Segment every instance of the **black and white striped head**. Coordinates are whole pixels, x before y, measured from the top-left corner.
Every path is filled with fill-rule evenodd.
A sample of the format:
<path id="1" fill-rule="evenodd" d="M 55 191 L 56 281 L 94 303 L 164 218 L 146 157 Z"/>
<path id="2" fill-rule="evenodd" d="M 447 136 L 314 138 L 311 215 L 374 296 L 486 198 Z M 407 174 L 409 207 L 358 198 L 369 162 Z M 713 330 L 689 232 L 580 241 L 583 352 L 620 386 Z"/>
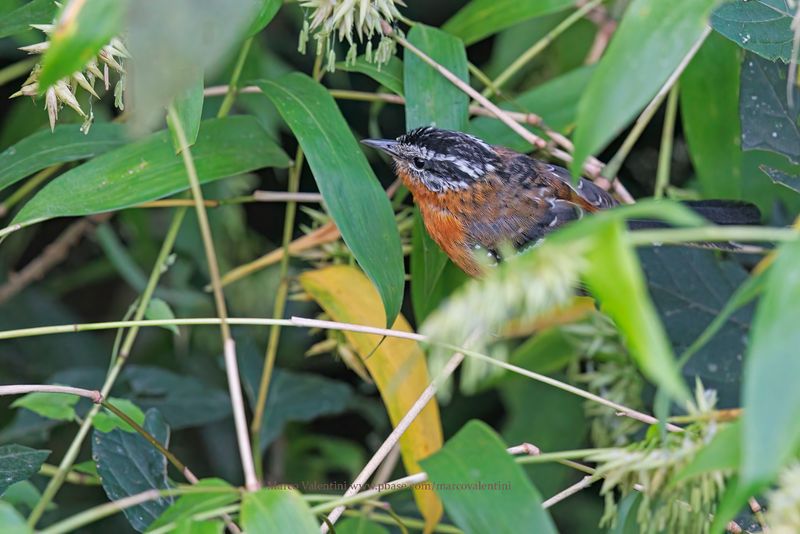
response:
<path id="1" fill-rule="evenodd" d="M 402 173 L 420 182 L 428 189 L 434 192 L 442 192 L 465 189 L 482 180 L 484 176 L 496 170 L 501 162 L 491 146 L 476 137 L 460 132 L 440 129 L 432 127 L 416 128 L 394 140 L 378 139 L 368 139 L 361 141 L 367 145 L 381 150 L 392 156 L 398 173 Z"/>

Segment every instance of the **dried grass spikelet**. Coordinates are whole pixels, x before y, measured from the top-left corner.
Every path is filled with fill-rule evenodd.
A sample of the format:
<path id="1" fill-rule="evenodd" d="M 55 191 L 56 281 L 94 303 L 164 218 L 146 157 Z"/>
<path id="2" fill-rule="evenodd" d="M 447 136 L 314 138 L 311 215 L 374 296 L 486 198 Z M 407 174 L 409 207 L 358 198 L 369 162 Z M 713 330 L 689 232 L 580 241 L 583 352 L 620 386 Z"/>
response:
<path id="1" fill-rule="evenodd" d="M 766 513 L 766 520 L 772 534 L 795 534 L 800 531 L 800 462 L 795 461 L 784 469 L 780 474 L 777 487 L 768 494 L 769 509 Z"/>
<path id="2" fill-rule="evenodd" d="M 673 483 L 677 473 L 692 461 L 701 449 L 706 446 L 718 431 L 718 423 L 711 418 L 699 417 L 700 422 L 686 428 L 685 432 L 671 432 L 663 440 L 654 427 L 641 442 L 622 448 L 601 452 L 588 456 L 586 460 L 598 462 L 596 473 L 604 478 L 601 492 L 606 498 L 606 509 L 600 525 L 612 524 L 616 515 L 616 491 L 620 492 L 623 497 L 637 490 L 642 496 L 636 517 L 641 532 L 651 534 L 666 532 L 673 534 L 705 534 L 709 531 L 719 498 L 724 491 L 729 472 L 711 471 Z M 698 381 L 695 404 L 688 408 L 692 416 L 710 412 L 716 400 L 716 392 L 703 390 Z"/>
<path id="3" fill-rule="evenodd" d="M 501 345 L 499 350 L 489 351 L 497 335 L 511 321 L 532 321 L 564 307 L 571 302 L 581 274 L 587 264 L 584 256 L 589 244 L 586 239 L 566 242 L 546 242 L 520 255 L 504 255 L 509 259 L 490 271 L 486 278 L 470 281 L 456 292 L 426 320 L 420 331 L 433 339 L 483 353 L 492 352 L 492 356 L 504 361 L 508 356 Z M 484 381 L 504 371 L 490 363 L 467 357 L 461 371 L 460 389 L 466 393 L 473 393 Z M 431 345 L 429 351 L 429 365 L 433 377 L 437 375 L 453 352 Z M 439 394 L 445 400 L 450 396 L 450 383 L 440 387 Z"/>
<path id="4" fill-rule="evenodd" d="M 81 107 L 76 97 L 78 88 L 82 88 L 92 97 L 100 99 L 93 85 L 97 79 L 102 80 L 106 90 L 110 89 L 110 69 L 116 72 L 119 77 L 114 90 L 115 106 L 121 110 L 123 109 L 123 93 L 125 85 L 125 70 L 122 62 L 130 56 L 121 39 L 114 37 L 99 51 L 98 55 L 90 60 L 82 69 L 67 77 L 61 79 L 45 91 L 44 100 L 52 132 L 57 121 L 59 111 L 65 105 L 75 110 L 84 120 L 81 130 L 87 134 L 94 117 L 90 107 L 87 113 Z M 35 98 L 39 95 L 39 79 L 41 71 L 40 61 L 33 68 L 30 74 L 20 89 L 9 97 L 28 96 Z M 42 31 L 49 40 L 19 48 L 29 54 L 43 54 L 50 48 L 49 36 L 55 29 L 55 24 L 31 24 L 32 28 Z"/>
<path id="5" fill-rule="evenodd" d="M 356 42 L 366 43 L 365 55 L 367 60 L 375 63 L 379 66 L 387 62 L 395 53 L 395 44 L 392 39 L 383 35 L 381 28 L 381 20 L 391 24 L 400 17 L 396 5 L 406 6 L 401 0 L 300 0 L 300 5 L 305 8 L 307 14 L 299 38 L 299 51 L 304 54 L 309 37 L 312 33 L 316 43 L 317 55 L 325 55 L 326 59 L 325 68 L 330 71 L 335 70 L 336 55 L 334 48 L 334 41 L 342 42 L 346 40 L 350 45 L 346 57 L 346 62 L 351 65 L 355 60 L 357 52 Z M 373 50 L 373 38 L 378 35 L 378 47 Z"/>

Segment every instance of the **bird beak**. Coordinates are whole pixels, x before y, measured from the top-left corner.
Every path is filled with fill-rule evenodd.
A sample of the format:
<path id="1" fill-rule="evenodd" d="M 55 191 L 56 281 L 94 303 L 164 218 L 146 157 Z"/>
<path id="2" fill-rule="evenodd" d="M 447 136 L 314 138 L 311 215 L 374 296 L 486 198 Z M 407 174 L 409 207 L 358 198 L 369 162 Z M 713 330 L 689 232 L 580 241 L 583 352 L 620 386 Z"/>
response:
<path id="1" fill-rule="evenodd" d="M 386 139 L 364 139 L 360 142 L 370 147 L 375 148 L 384 152 L 388 154 L 393 157 L 398 155 L 396 149 L 398 143 L 396 140 Z"/>

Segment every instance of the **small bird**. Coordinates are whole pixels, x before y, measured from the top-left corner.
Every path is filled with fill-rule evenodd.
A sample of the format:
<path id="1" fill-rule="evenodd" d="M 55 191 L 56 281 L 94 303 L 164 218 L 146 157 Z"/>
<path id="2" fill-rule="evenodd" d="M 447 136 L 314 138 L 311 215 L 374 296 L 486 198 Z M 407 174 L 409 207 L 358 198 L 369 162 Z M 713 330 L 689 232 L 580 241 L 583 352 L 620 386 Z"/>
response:
<path id="1" fill-rule="evenodd" d="M 565 169 L 500 146 L 493 146 L 470 134 L 431 127 L 421 127 L 413 130 L 395 139 L 364 139 L 362 143 L 385 152 L 393 158 L 395 171 L 412 195 L 419 208 L 428 233 L 457 266 L 471 276 L 481 275 L 487 262 L 480 259 L 484 255 L 489 264 L 501 261 L 500 249 L 508 243 L 519 251 L 537 243 L 545 236 L 568 222 L 581 218 L 585 214 L 612 207 L 617 204 L 611 195 L 590 181 L 583 178 L 573 185 L 569 172 Z M 686 203 L 693 209 L 713 222 L 721 224 L 756 224 L 760 218 L 758 209 L 749 204 L 732 201 L 698 201 Z M 654 226 L 659 223 L 643 221 L 641 226 Z"/>

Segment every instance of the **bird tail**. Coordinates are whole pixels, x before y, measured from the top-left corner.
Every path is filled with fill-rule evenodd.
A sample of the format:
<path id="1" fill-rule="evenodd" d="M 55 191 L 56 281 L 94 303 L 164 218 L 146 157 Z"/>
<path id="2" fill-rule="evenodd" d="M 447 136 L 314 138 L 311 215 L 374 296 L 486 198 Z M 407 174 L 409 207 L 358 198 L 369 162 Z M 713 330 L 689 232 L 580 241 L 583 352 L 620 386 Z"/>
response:
<path id="1" fill-rule="evenodd" d="M 712 223 L 722 225 L 756 225 L 761 223 L 761 213 L 755 205 L 744 201 L 722 200 L 699 200 L 697 201 L 685 201 L 681 203 Z M 630 220 L 628 226 L 632 229 L 661 228 L 670 226 L 662 221 L 646 220 Z"/>

